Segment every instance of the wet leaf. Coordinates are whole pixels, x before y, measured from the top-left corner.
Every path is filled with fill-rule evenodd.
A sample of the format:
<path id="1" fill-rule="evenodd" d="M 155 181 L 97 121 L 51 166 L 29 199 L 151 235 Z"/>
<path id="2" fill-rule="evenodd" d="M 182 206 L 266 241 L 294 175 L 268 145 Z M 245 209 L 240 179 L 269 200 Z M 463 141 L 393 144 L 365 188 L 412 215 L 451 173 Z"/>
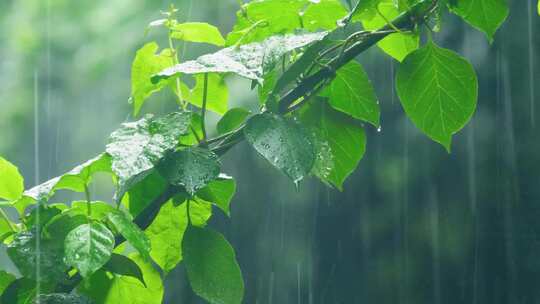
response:
<path id="1" fill-rule="evenodd" d="M 326 35 L 326 31 L 320 33 L 292 34 L 276 36 L 271 37 L 261 42 L 254 43 L 238 46 L 229 47 L 212 54 L 203 55 L 195 60 L 185 62 L 163 70 L 153 76 L 152 80 L 155 82 L 180 74 L 223 73 L 234 73 L 246 78 L 258 81 L 259 83 L 263 83 L 263 75 L 268 71 L 280 60 L 282 56 L 292 51 L 303 47 L 321 39 Z"/>
<path id="2" fill-rule="evenodd" d="M 175 39 L 192 42 L 213 44 L 218 46 L 222 46 L 226 43 L 220 32 L 218 28 L 214 26 L 207 23 L 195 22 L 188 22 L 186 23 L 176 24 L 168 28 L 172 31 L 171 36 L 174 40 Z"/>
<path id="3" fill-rule="evenodd" d="M 0 303 L 7 304 L 5 303 L 14 304 L 27 304 L 32 303 L 35 297 L 36 297 L 37 287 L 36 281 L 28 278 L 23 277 L 15 280 L 10 283 L 4 291 L 0 299 Z M 52 292 L 54 287 L 51 283 L 42 282 L 40 285 L 40 292 Z"/>
<path id="4" fill-rule="evenodd" d="M 153 168 L 155 163 L 161 159 L 166 151 L 174 149 L 178 143 L 180 135 L 188 133 L 191 116 L 190 112 L 175 112 L 159 118 L 144 118 L 136 122 L 124 123 L 121 128 L 112 133 L 110 138 L 110 142 L 105 149 L 112 156 L 112 169 L 119 179 L 119 183 L 121 187 L 140 174 Z M 124 188 L 123 191 L 130 190 Z"/>
<path id="5" fill-rule="evenodd" d="M 139 252 L 142 257 L 148 260 L 150 259 L 149 253 L 151 249 L 151 245 L 149 240 L 143 232 L 137 225 L 133 223 L 131 217 L 126 213 L 122 211 L 118 210 L 113 210 L 112 212 L 108 213 L 107 218 L 112 224 L 115 229 Z"/>
<path id="6" fill-rule="evenodd" d="M 333 185 L 341 190 L 344 181 L 356 168 L 360 160 L 364 156 L 366 145 L 366 137 L 363 129 L 358 122 L 335 110 L 320 100 L 314 100 L 301 110 L 301 121 L 312 129 L 317 143 L 317 156 L 314 167 L 313 173 L 324 181 Z"/>
<path id="7" fill-rule="evenodd" d="M 319 95 L 329 98 L 329 104 L 334 108 L 357 119 L 366 121 L 375 126 L 379 126 L 380 111 L 377 98 L 375 94 L 374 89 L 365 72 L 361 65 L 355 61 L 351 61 L 336 72 L 336 77 L 324 91 Z"/>
<path id="8" fill-rule="evenodd" d="M 344 18 L 347 14 L 347 10 L 343 6 L 339 0 L 321 0 L 311 2 L 302 14 L 302 19 L 304 28 L 310 31 L 323 30 L 330 30 L 335 29 L 338 25 L 338 21 Z"/>
<path id="9" fill-rule="evenodd" d="M 77 294 L 55 293 L 49 294 L 41 294 L 31 303 L 36 304 L 93 304 L 89 299 L 83 296 Z"/>
<path id="10" fill-rule="evenodd" d="M 425 46 L 410 54 L 403 62 L 398 71 L 396 81 L 397 92 L 406 113 L 416 126 L 433 140 L 441 144 L 450 152 L 452 135 L 462 129 L 472 116 L 476 108 L 478 84 L 475 72 L 470 63 L 465 59 L 452 51 L 438 47 L 432 41 Z"/>
<path id="11" fill-rule="evenodd" d="M 155 170 L 153 170 L 140 181 L 132 185 L 127 193 L 122 198 L 122 203 L 129 211 L 132 216 L 136 217 L 141 212 L 153 201 L 157 198 L 164 192 L 168 185 L 168 182 Z"/>
<path id="12" fill-rule="evenodd" d="M 182 248 L 181 246 L 183 237 L 188 224 L 185 199 L 181 204 L 177 205 L 171 200 L 162 206 L 157 216 L 149 227 L 144 231 L 152 243 L 152 248 L 150 255 L 155 263 L 159 265 L 165 274 L 171 271 L 182 259 Z M 205 226 L 212 213 L 212 209 L 210 203 L 198 199 L 190 201 L 190 214 L 193 225 L 201 227 Z"/>
<path id="13" fill-rule="evenodd" d="M 65 241 L 65 259 L 67 264 L 78 269 L 81 275 L 86 278 L 93 274 L 97 270 L 107 263 L 114 248 L 114 236 L 105 225 L 98 222 L 93 222 L 81 225 L 67 234 Z"/>
<path id="14" fill-rule="evenodd" d="M 508 6 L 506 0 L 455 0 L 454 3 L 450 6 L 450 10 L 457 15 L 463 18 L 469 24 L 485 33 L 489 40 L 492 41 L 495 33 L 507 17 L 509 12 Z"/>
<path id="15" fill-rule="evenodd" d="M 18 199 L 21 195 L 24 189 L 24 179 L 20 174 L 17 167 L 0 156 L 0 199 L 10 200 L 10 201 Z"/>
<path id="16" fill-rule="evenodd" d="M 90 277 L 85 279 L 78 287 L 79 292 L 90 298 L 94 304 L 142 303 L 147 304 L 162 304 L 163 298 L 163 283 L 158 272 L 153 268 L 151 264 L 146 262 L 136 254 L 132 254 L 128 257 L 137 264 L 142 272 L 144 281 L 146 283 L 146 287 L 139 279 L 129 276 L 109 274 L 103 270 L 99 270 Z"/>
<path id="17" fill-rule="evenodd" d="M 244 292 L 244 284 L 239 266 L 236 260 L 235 254 L 233 249 L 224 237 L 219 233 L 209 229 L 190 226 L 186 230 L 182 245 L 185 266 L 192 289 L 198 295 L 209 302 L 215 304 L 241 304 Z"/>
<path id="18" fill-rule="evenodd" d="M 219 134 L 223 134 L 231 132 L 238 128 L 244 123 L 246 119 L 251 113 L 250 111 L 244 108 L 233 108 L 226 112 L 224 116 L 218 121 L 217 126 L 217 130 Z"/>
<path id="19" fill-rule="evenodd" d="M 28 278 L 45 282 L 56 281 L 65 277 L 65 272 L 68 268 L 63 259 L 64 253 L 62 250 L 61 242 L 55 239 L 51 240 L 40 239 L 39 248 L 37 245 L 37 237 L 34 231 L 21 232 L 15 235 L 13 241 L 8 245 L 7 252 L 12 262 L 15 264 L 22 275 Z M 38 265 L 40 270 L 38 274 L 37 270 Z M 37 276 L 39 274 L 39 279 Z"/>
<path id="20" fill-rule="evenodd" d="M 219 157 L 209 150 L 193 147 L 173 152 L 167 154 L 159 164 L 157 168 L 161 175 L 168 180 L 171 184 L 184 187 L 188 194 L 192 195 L 205 186 L 219 175 L 220 167 Z"/>
<path id="21" fill-rule="evenodd" d="M 247 141 L 253 146 L 256 151 L 264 157 L 277 168 L 281 170 L 296 183 L 303 179 L 311 170 L 313 166 L 315 157 L 313 145 L 309 138 L 309 134 L 295 121 L 273 114 L 266 113 L 256 115 L 249 119 L 247 123 L 244 131 Z"/>
<path id="22" fill-rule="evenodd" d="M 3 294 L 6 289 L 16 278 L 14 275 L 2 270 L 0 270 L 0 295 Z M 2 303 L 1 300 L 0 303 Z"/>

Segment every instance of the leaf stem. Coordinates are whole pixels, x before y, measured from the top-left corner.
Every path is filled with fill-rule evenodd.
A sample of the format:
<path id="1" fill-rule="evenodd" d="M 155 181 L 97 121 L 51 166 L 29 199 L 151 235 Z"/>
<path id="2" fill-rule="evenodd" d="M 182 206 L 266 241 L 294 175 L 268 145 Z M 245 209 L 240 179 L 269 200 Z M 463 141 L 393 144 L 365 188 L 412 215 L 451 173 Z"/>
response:
<path id="1" fill-rule="evenodd" d="M 179 105 L 183 110 L 185 110 L 187 106 L 186 102 L 183 99 L 183 98 L 180 81 L 180 76 L 179 76 L 175 78 L 176 90 L 176 95 L 178 99 Z M 174 45 L 174 43 L 172 39 L 172 34 L 173 30 L 169 30 L 168 35 L 169 49 L 170 47 L 171 52 L 173 52 L 173 62 L 175 65 L 180 63 L 180 61 L 178 57 L 178 52 Z"/>
<path id="2" fill-rule="evenodd" d="M 87 213 L 88 217 L 90 217 L 92 213 L 91 200 L 90 192 L 88 187 L 89 186 L 85 184 L 84 188 L 87 205 Z"/>
<path id="3" fill-rule="evenodd" d="M 202 104 L 201 117 L 202 115 L 201 122 L 201 128 L 203 137 L 201 142 L 204 143 L 207 137 L 205 122 L 206 118 L 207 101 L 208 89 L 208 73 L 204 73 L 204 78 L 203 97 Z"/>
<path id="4" fill-rule="evenodd" d="M 186 211 L 188 222 L 188 226 L 192 226 L 192 224 L 190 212 L 190 205 L 191 199 L 187 199 L 186 202 Z"/>

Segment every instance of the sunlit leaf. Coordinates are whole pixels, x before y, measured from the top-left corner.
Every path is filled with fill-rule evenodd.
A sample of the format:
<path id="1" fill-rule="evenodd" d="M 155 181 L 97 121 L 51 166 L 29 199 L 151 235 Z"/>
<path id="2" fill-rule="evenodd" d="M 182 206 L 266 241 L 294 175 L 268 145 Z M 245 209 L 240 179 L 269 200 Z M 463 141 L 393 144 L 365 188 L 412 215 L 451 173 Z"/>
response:
<path id="1" fill-rule="evenodd" d="M 344 18 L 347 14 L 347 10 L 343 6 L 339 0 L 320 0 L 311 2 L 302 14 L 302 21 L 304 28 L 310 31 L 323 30 L 330 30 L 335 29 L 338 25 L 338 21 Z"/>
<path id="2" fill-rule="evenodd" d="M 21 195 L 24 189 L 23 178 L 20 174 L 16 166 L 4 159 L 5 158 L 0 157 L 0 199 L 13 200 L 18 199 Z"/>
<path id="3" fill-rule="evenodd" d="M 104 265 L 103 269 L 104 269 L 114 274 L 136 278 L 137 279 L 146 286 L 143 275 L 142 271 L 139 266 L 139 265 L 129 258 L 123 255 L 112 253 L 109 261 Z"/>
<path id="4" fill-rule="evenodd" d="M 156 42 L 149 42 L 137 51 L 135 58 L 132 64 L 131 75 L 131 93 L 134 110 L 133 112 L 135 116 L 138 114 L 142 106 L 147 98 L 167 85 L 165 82 L 155 84 L 151 82 L 150 77 L 154 74 L 174 64 L 173 53 L 168 49 L 163 50 L 160 54 L 156 54 L 159 48 Z"/>
<path id="5" fill-rule="evenodd" d="M 218 46 L 222 46 L 226 43 L 220 32 L 218 28 L 214 26 L 207 23 L 195 22 L 186 22 L 188 23 L 175 24 L 168 28 L 172 31 L 171 36 L 173 39 L 177 39 L 185 41 L 203 43 L 213 44 Z"/>
<path id="6" fill-rule="evenodd" d="M 232 199 L 236 191 L 236 183 L 233 178 L 223 174 L 222 174 L 215 180 L 211 181 L 208 185 L 197 192 L 197 196 L 204 200 L 212 203 L 219 207 L 220 209 L 228 215 L 230 215 L 230 211 L 229 206 Z"/>
<path id="7" fill-rule="evenodd" d="M 2 270 L 0 270 L 0 295 L 3 294 L 6 289 L 16 278 L 14 275 Z M 0 299 L 0 303 L 2 303 L 1 301 Z"/>
<path id="8" fill-rule="evenodd" d="M 84 280 L 78 287 L 79 292 L 90 298 L 94 304 L 116 304 L 120 303 L 131 304 L 162 304 L 164 291 L 163 284 L 159 273 L 153 268 L 151 264 L 146 262 L 136 254 L 132 254 L 128 257 L 134 261 L 142 272 L 144 281 L 146 286 L 138 279 L 130 276 L 110 274 L 103 270 L 99 270 L 90 277 Z"/>
<path id="9" fill-rule="evenodd" d="M 114 247 L 114 236 L 106 226 L 98 222 L 92 222 L 90 223 L 81 225 L 67 234 L 65 241 L 65 260 L 67 264 L 78 269 L 80 273 L 83 277 L 88 277 L 107 263 Z"/>
<path id="10" fill-rule="evenodd" d="M 236 260 L 235 254 L 233 249 L 224 237 L 219 233 L 209 229 L 190 226 L 186 230 L 182 245 L 185 266 L 190 283 L 192 288 L 195 293 L 212 304 L 241 304 L 244 292 L 244 284 L 241 272 Z"/>
<path id="11" fill-rule="evenodd" d="M 145 231 L 152 244 L 152 248 L 150 255 L 157 265 L 158 264 L 165 274 L 171 271 L 182 259 L 182 249 L 181 245 L 185 230 L 188 224 L 186 209 L 187 204 L 183 201 L 180 205 L 176 205 L 174 201 L 172 199 L 162 206 L 158 214 L 152 223 Z M 201 227 L 205 225 L 212 213 L 211 204 L 195 198 L 190 203 L 190 214 L 193 225 Z"/>
<path id="12" fill-rule="evenodd" d="M 321 96 L 328 97 L 330 105 L 334 108 L 355 118 L 366 121 L 375 126 L 379 126 L 380 111 L 377 98 L 375 94 L 374 89 L 365 72 L 361 65 L 355 61 L 351 61 L 336 72 L 336 77 L 330 84 L 321 94 Z"/>
<path id="13" fill-rule="evenodd" d="M 150 241 L 139 227 L 133 223 L 131 217 L 126 213 L 119 210 L 115 210 L 107 214 L 107 218 L 112 224 L 113 228 L 121 234 L 140 254 L 144 258 L 148 260 L 150 259 L 149 253 L 151 248 Z"/>
<path id="14" fill-rule="evenodd" d="M 229 94 L 227 86 L 224 79 L 224 76 L 216 73 L 209 73 L 207 80 L 207 101 L 206 105 L 207 109 L 222 115 L 227 111 L 228 97 Z M 203 73 L 194 75 L 196 82 L 196 84 L 191 93 L 190 103 L 202 109 L 204 90 L 204 81 L 205 77 Z"/>
<path id="15" fill-rule="evenodd" d="M 320 100 L 314 100 L 303 109 L 300 117 L 303 123 L 310 127 L 316 137 L 317 147 L 317 158 L 312 172 L 322 180 L 342 190 L 343 181 L 356 169 L 360 160 L 364 156 L 366 145 L 366 137 L 363 129 L 358 122 L 335 110 Z"/>
<path id="16" fill-rule="evenodd" d="M 383 51 L 397 60 L 401 61 L 411 52 L 415 50 L 419 47 L 419 35 L 416 33 L 395 33 L 389 35 L 383 39 L 377 44 Z M 387 21 L 392 20 L 400 15 L 400 13 L 393 2 L 383 2 L 378 5 L 379 12 L 372 18 L 361 22 L 366 30 L 376 30 L 388 24 Z"/>
<path id="17" fill-rule="evenodd" d="M 223 73 L 234 73 L 246 78 L 255 80 L 262 83 L 265 72 L 270 70 L 284 55 L 292 51 L 303 47 L 321 39 L 328 33 L 325 32 L 315 33 L 299 34 L 295 35 L 291 34 L 271 37 L 261 42 L 248 44 L 237 47 L 235 46 L 223 49 L 215 53 L 204 55 L 192 61 L 188 61 L 163 70 L 153 76 L 152 80 L 155 82 L 180 74 Z"/>
<path id="18" fill-rule="evenodd" d="M 273 114 L 258 114 L 249 119 L 247 123 L 244 131 L 247 141 L 253 146 L 256 151 L 264 157 L 277 168 L 281 170 L 296 183 L 303 179 L 311 170 L 313 166 L 315 157 L 313 144 L 310 141 L 308 133 L 295 121 Z"/>
<path id="19" fill-rule="evenodd" d="M 193 147 L 174 152 L 168 153 L 159 164 L 157 168 L 161 175 L 167 179 L 172 184 L 184 187 L 188 194 L 193 195 L 198 190 L 205 186 L 219 175 L 220 167 L 220 163 L 217 155 L 208 150 L 200 148 Z"/>
<path id="20" fill-rule="evenodd" d="M 406 113 L 416 126 L 432 139 L 441 144 L 450 152 L 451 138 L 453 134 L 462 129 L 472 116 L 476 108 L 478 84 L 475 72 L 471 64 L 465 59 L 452 51 L 438 47 L 432 41 L 425 46 L 410 54 L 402 63 L 397 74 L 396 86 L 399 97 Z"/>

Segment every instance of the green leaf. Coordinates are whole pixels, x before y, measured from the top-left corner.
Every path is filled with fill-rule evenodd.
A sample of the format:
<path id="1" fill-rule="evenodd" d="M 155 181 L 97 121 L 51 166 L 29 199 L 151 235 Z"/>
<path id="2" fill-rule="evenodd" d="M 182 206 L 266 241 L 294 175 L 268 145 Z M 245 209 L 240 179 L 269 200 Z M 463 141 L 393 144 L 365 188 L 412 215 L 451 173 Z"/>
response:
<path id="1" fill-rule="evenodd" d="M 221 209 L 225 213 L 230 216 L 230 208 L 229 210 L 230 203 L 236 191 L 236 183 L 233 178 L 223 174 L 219 174 L 221 175 L 215 180 L 211 181 L 208 185 L 197 192 L 197 196 L 202 199 L 213 203 Z"/>
<path id="2" fill-rule="evenodd" d="M 0 303 L 5 304 L 28 304 L 32 303 L 36 295 L 37 290 L 37 286 L 36 281 L 25 277 L 22 277 L 11 282 L 4 291 L 0 299 Z M 40 288 L 41 292 L 48 292 L 53 290 L 53 286 L 46 282 L 40 283 Z"/>
<path id="3" fill-rule="evenodd" d="M 134 109 L 134 116 L 138 114 L 146 99 L 155 92 L 160 90 L 168 84 L 162 83 L 156 84 L 152 83 L 150 79 L 152 75 L 174 64 L 173 53 L 168 49 L 163 50 L 160 54 L 156 54 L 159 47 L 156 42 L 149 42 L 137 51 L 135 58 L 132 64 L 131 75 L 131 93 Z"/>
<path id="4" fill-rule="evenodd" d="M 171 31 L 171 38 L 186 41 L 192 42 L 214 44 L 212 45 L 222 46 L 226 43 L 220 32 L 218 28 L 214 26 L 207 23 L 193 22 L 186 22 L 188 23 L 175 24 L 169 28 Z"/>
<path id="5" fill-rule="evenodd" d="M 127 193 L 122 198 L 122 203 L 129 211 L 131 215 L 135 217 L 149 205 L 153 201 L 157 198 L 164 192 L 168 185 L 168 182 L 155 170 L 153 170 L 140 181 L 132 185 Z"/>
<path id="6" fill-rule="evenodd" d="M 264 76 L 264 80 L 262 84 L 258 86 L 258 90 L 259 104 L 262 105 L 266 104 L 267 100 L 273 91 L 274 88 L 279 75 L 276 67 L 274 69 L 267 72 Z"/>
<path id="7" fill-rule="evenodd" d="M 227 86 L 224 79 L 224 76 L 216 73 L 208 73 L 207 92 L 207 109 L 219 114 L 222 115 L 227 111 L 228 97 L 229 94 Z M 189 102 L 197 107 L 202 108 L 204 92 L 204 74 L 197 74 L 193 76 L 196 80 L 196 84 L 192 91 Z"/>
<path id="8" fill-rule="evenodd" d="M 409 53 L 419 48 L 419 35 L 416 33 L 408 34 L 410 33 L 395 33 L 389 35 L 383 39 L 377 44 L 384 52 L 401 62 Z M 366 30 L 376 30 L 388 24 L 385 18 L 388 20 L 392 20 L 400 15 L 400 11 L 398 10 L 393 2 L 383 2 L 378 5 L 379 12 L 383 15 L 376 14 L 372 19 L 361 21 Z"/>
<path id="9" fill-rule="evenodd" d="M 65 241 L 65 260 L 67 264 L 78 269 L 81 275 L 86 278 L 93 274 L 97 270 L 107 263 L 114 248 L 114 236 L 104 224 L 97 222 L 90 223 L 81 225 L 67 234 Z"/>
<path id="10" fill-rule="evenodd" d="M 13 206 L 17 209 L 20 215 L 23 215 L 26 208 L 38 201 L 44 200 L 45 201 L 49 200 L 57 190 L 68 190 L 78 192 L 84 192 L 86 186 L 91 182 L 93 174 L 100 172 L 111 173 L 111 157 L 104 153 L 74 168 L 68 172 L 62 175 L 49 180 L 24 192 L 21 198 L 13 202 Z"/>
<path id="11" fill-rule="evenodd" d="M 308 4 L 308 0 L 268 0 L 264 1 L 253 1 L 242 6 L 242 8 L 237 14 L 237 21 L 232 30 L 227 36 L 226 45 L 244 44 L 263 40 L 271 36 L 278 34 L 292 33 L 295 29 L 299 29 L 301 25 L 300 13 L 304 7 Z"/>
<path id="12" fill-rule="evenodd" d="M 21 274 L 25 277 L 46 282 L 56 281 L 65 277 L 65 272 L 68 268 L 62 259 L 64 257 L 60 241 L 54 240 L 47 240 L 40 238 L 39 247 L 37 245 L 37 237 L 34 231 L 21 232 L 15 235 L 13 240 L 8 246 L 7 251 L 8 255 L 12 261 L 17 267 Z M 37 271 L 39 265 L 39 278 Z"/>
<path id="13" fill-rule="evenodd" d="M 271 37 L 262 42 L 226 48 L 215 53 L 204 55 L 192 61 L 188 61 L 163 70 L 152 77 L 152 81 L 157 82 L 164 79 L 181 74 L 224 73 L 234 73 L 246 78 L 258 81 L 259 83 L 263 83 L 263 76 L 266 72 L 271 70 L 276 63 L 281 60 L 282 56 L 292 51 L 306 46 L 325 37 L 327 33 L 322 31 L 321 33 L 308 33 L 295 35 L 291 34 Z"/>
<path id="14" fill-rule="evenodd" d="M 90 298 L 94 304 L 116 304 L 120 303 L 127 304 L 162 304 L 164 291 L 163 287 L 163 283 L 158 272 L 154 269 L 151 264 L 146 262 L 136 254 L 133 254 L 128 257 L 135 262 L 142 271 L 144 282 L 146 282 L 146 286 L 138 279 L 130 276 L 118 275 L 114 275 L 101 270 L 98 271 L 90 277 L 85 279 L 78 287 L 79 292 Z"/>
<path id="15" fill-rule="evenodd" d="M 191 146 L 199 143 L 198 139 L 202 139 L 203 135 L 202 130 L 202 118 L 200 114 L 198 113 L 192 113 L 191 121 L 189 131 L 187 134 L 180 137 L 180 143 L 183 145 L 187 146 Z"/>
<path id="16" fill-rule="evenodd" d="M 159 118 L 144 118 L 136 122 L 124 123 L 121 128 L 111 134 L 110 141 L 105 150 L 112 156 L 112 170 L 118 176 L 120 186 L 127 183 L 138 175 L 153 168 L 155 163 L 161 159 L 167 150 L 174 149 L 178 143 L 180 135 L 188 133 L 191 116 L 191 112 L 183 112 L 179 113 L 172 113 Z"/>
<path id="17" fill-rule="evenodd" d="M 406 113 L 416 126 L 432 139 L 441 144 L 450 152 L 452 135 L 462 129 L 472 116 L 475 110 L 477 99 L 478 84 L 475 72 L 470 63 L 465 59 L 452 51 L 438 47 L 432 41 L 425 46 L 410 54 L 403 62 L 398 70 L 396 84 L 398 94 Z"/>
<path id="18" fill-rule="evenodd" d="M 209 229 L 191 226 L 187 228 L 182 244 L 185 266 L 190 283 L 192 288 L 195 293 L 212 304 L 241 304 L 244 292 L 244 284 L 241 272 L 236 260 L 235 254 L 233 249 L 224 237 L 219 233 Z"/>
<path id="19" fill-rule="evenodd" d="M 377 98 L 375 94 L 374 89 L 369 80 L 367 75 L 361 65 L 355 61 L 351 61 L 341 68 L 336 73 L 336 77 L 331 83 L 320 95 L 329 98 L 329 102 L 332 107 L 357 119 L 363 120 L 368 122 L 375 126 L 379 126 L 380 112 Z"/>
<path id="20" fill-rule="evenodd" d="M 55 293 L 49 294 L 41 294 L 34 300 L 33 304 L 94 304 L 87 298 L 77 294 Z"/>
<path id="21" fill-rule="evenodd" d="M 231 132 L 237 129 L 244 123 L 247 118 L 251 113 L 250 111 L 244 108 L 233 108 L 228 111 L 225 114 L 217 123 L 217 130 L 219 134 L 223 134 Z"/>
<path id="22" fill-rule="evenodd" d="M 339 0 L 319 0 L 318 2 L 314 1 L 310 3 L 306 10 L 302 14 L 303 27 L 309 31 L 324 30 L 334 30 L 338 25 L 338 21 L 344 18 L 347 14 L 347 10 L 343 6 Z"/>
<path id="23" fill-rule="evenodd" d="M 6 289 L 16 278 L 15 276 L 11 274 L 6 272 L 7 271 L 0 270 L 0 295 L 3 294 Z M 1 300 L 0 303 L 2 303 Z"/>
<path id="24" fill-rule="evenodd" d="M 462 18 L 468 23 L 474 27 L 485 33 L 489 40 L 492 41 L 495 33 L 505 20 L 507 18 L 509 11 L 506 0 L 455 0 L 453 4 L 449 6 L 451 11 Z"/>
<path id="25" fill-rule="evenodd" d="M 352 12 L 351 12 L 353 20 L 358 21 L 369 20 L 375 17 L 379 3 L 386 0 L 360 0 L 362 1 L 358 1 Z"/>
<path id="26" fill-rule="evenodd" d="M 48 223 L 48 222 L 63 211 L 58 208 L 53 206 L 41 204 L 30 213 L 27 217 L 23 218 L 26 228 L 30 229 L 37 226 L 42 227 Z M 39 222 L 37 214 L 39 211 Z"/>
<path id="27" fill-rule="evenodd" d="M 148 260 L 150 259 L 149 253 L 151 249 L 151 245 L 150 241 L 140 228 L 135 224 L 132 221 L 129 215 L 119 210 L 114 210 L 107 215 L 108 220 L 112 223 L 113 227 L 139 252 L 142 257 Z"/>
<path id="28" fill-rule="evenodd" d="M 319 100 L 314 100 L 303 109 L 301 116 L 301 121 L 312 129 L 318 145 L 313 173 L 322 180 L 333 185 L 342 191 L 344 181 L 355 169 L 365 153 L 366 145 L 366 137 L 363 129 L 358 122 L 347 116 L 329 107 L 326 103 Z"/>
<path id="29" fill-rule="evenodd" d="M 151 242 L 152 248 L 150 255 L 157 265 L 158 264 L 165 274 L 171 271 L 182 259 L 182 248 L 181 246 L 183 237 L 188 224 L 185 201 L 177 207 L 172 200 L 170 200 L 162 206 L 158 214 L 152 223 L 145 231 Z M 190 203 L 190 214 L 193 226 L 205 226 L 212 213 L 211 204 L 195 198 Z"/>
<path id="30" fill-rule="evenodd" d="M 301 180 L 311 171 L 315 159 L 314 148 L 308 133 L 295 121 L 274 114 L 267 113 L 256 115 L 249 119 L 246 125 L 244 132 L 247 140 L 255 149 L 260 154 L 264 157 L 277 168 L 281 170 L 297 184 Z"/>
<path id="31" fill-rule="evenodd" d="M 145 284 L 143 274 L 138 264 L 129 258 L 123 255 L 112 253 L 110 260 L 104 265 L 104 269 L 112 273 L 119 275 L 131 277 L 138 279 L 146 288 L 146 282 Z"/>
<path id="32" fill-rule="evenodd" d="M 8 161 L 1 157 L 0 158 L 0 199 L 4 199 L 12 201 L 18 199 L 21 195 L 24 189 L 24 182 L 23 178 L 20 174 L 16 166 L 15 166 Z"/>
<path id="33" fill-rule="evenodd" d="M 91 219 L 100 221 L 106 218 L 107 214 L 114 211 L 115 209 L 113 206 L 105 202 L 99 201 L 92 201 L 90 203 L 91 211 L 91 215 L 88 217 Z M 71 208 L 63 211 L 63 213 L 68 213 L 73 215 L 73 216 L 77 215 L 81 215 L 88 216 L 88 201 L 74 201 L 71 206 Z"/>
<path id="34" fill-rule="evenodd" d="M 218 156 L 209 150 L 193 147 L 173 152 L 167 154 L 159 164 L 157 168 L 161 175 L 168 180 L 171 184 L 184 187 L 188 194 L 192 195 L 217 177 L 220 171 L 220 164 Z"/>

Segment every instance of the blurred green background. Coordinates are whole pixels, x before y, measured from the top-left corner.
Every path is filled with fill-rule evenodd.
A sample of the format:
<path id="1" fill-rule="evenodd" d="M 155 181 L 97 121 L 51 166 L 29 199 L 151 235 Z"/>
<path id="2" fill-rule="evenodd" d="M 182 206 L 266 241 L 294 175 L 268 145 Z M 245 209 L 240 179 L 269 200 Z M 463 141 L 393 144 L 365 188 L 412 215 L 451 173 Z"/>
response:
<path id="1" fill-rule="evenodd" d="M 477 111 L 471 123 L 455 137 L 451 155 L 419 133 L 404 115 L 393 88 L 393 81 L 397 64 L 374 48 L 360 58 L 375 86 L 382 105 L 382 132 L 367 126 L 368 146 L 366 155 L 341 192 L 327 188 L 315 180 L 307 180 L 297 192 L 285 176 L 275 170 L 244 143 L 233 149 L 224 159 L 224 171 L 238 179 L 239 188 L 233 203 L 231 220 L 216 211 L 210 225 L 225 233 L 236 249 L 246 284 L 245 303 L 393 303 L 540 303 L 540 102 L 540 30 L 540 19 L 531 0 L 509 0 L 512 12 L 491 45 L 480 32 L 469 27 L 452 15 L 444 15 L 444 30 L 435 37 L 442 46 L 456 50 L 472 61 L 479 76 L 480 91 Z M 209 22 L 218 26 L 225 35 L 234 23 L 238 2 L 234 0 L 179 0 L 175 1 L 123 0 L 72 1 L 68 0 L 0 0 L 0 154 L 20 167 L 28 187 L 60 174 L 103 151 L 109 133 L 130 117 L 130 66 L 136 50 L 149 40 L 156 39 L 164 45 L 164 37 L 154 30 L 145 37 L 145 27 L 173 2 L 180 10 L 180 19 Z M 181 265 L 166 278 L 166 303 L 204 303 L 191 292 Z M 256 94 L 249 91 L 249 81 L 229 77 L 230 105 L 257 108 Z M 171 95 L 159 93 L 142 108 L 146 112 L 163 113 L 175 107 Z M 110 200 L 112 190 L 105 179 L 98 179 L 92 188 L 97 197 Z M 213 49 L 206 46 L 185 45 L 185 58 L 194 58 Z M 62 193 L 57 200 L 67 200 L 77 196 Z M 5 267 L 12 267 L 3 254 L 0 262 Z"/>

